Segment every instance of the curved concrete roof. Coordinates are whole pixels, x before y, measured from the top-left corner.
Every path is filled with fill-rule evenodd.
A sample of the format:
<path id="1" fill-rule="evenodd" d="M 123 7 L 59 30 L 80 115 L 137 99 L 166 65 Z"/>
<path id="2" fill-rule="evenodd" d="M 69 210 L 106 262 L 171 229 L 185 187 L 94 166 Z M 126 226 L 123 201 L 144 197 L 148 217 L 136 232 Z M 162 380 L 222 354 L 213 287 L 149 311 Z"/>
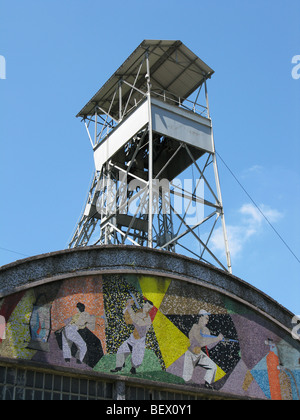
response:
<path id="1" fill-rule="evenodd" d="M 294 315 L 269 296 L 239 278 L 229 274 L 222 270 L 199 261 L 177 254 L 169 252 L 140 247 L 122 245 L 118 246 L 112 245 L 105 246 L 94 246 L 63 250 L 31 257 L 0 267 L 0 298 L 25 289 L 63 279 L 95 274 L 118 273 L 154 274 L 179 279 L 215 290 L 236 300 L 258 312 L 288 332 L 293 328 L 291 321 Z"/>

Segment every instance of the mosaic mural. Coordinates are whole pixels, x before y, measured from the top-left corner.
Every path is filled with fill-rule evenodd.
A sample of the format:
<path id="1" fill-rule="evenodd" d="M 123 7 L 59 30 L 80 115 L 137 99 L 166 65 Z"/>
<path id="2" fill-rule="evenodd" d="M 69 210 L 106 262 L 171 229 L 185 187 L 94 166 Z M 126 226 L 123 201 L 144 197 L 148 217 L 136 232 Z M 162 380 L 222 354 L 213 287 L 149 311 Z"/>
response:
<path id="1" fill-rule="evenodd" d="M 292 337 L 252 310 L 217 292 L 203 287 L 168 278 L 138 275 L 104 275 L 77 278 L 54 282 L 5 297 L 0 302 L 0 317 L 6 321 L 5 333 L 0 340 L 0 356 L 27 359 L 49 364 L 107 373 L 114 375 L 125 375 L 158 381 L 192 386 L 263 399 L 300 400 L 300 358 L 299 347 Z"/>

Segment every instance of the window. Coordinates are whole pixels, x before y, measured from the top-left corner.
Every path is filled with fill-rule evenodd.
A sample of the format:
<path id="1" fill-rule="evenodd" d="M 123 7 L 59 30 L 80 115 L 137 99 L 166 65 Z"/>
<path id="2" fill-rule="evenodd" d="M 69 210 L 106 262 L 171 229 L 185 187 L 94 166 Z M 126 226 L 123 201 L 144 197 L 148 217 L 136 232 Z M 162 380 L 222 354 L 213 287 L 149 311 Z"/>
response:
<path id="1" fill-rule="evenodd" d="M 93 379 L 88 379 L 41 372 L 27 369 L 0 366 L 0 400 L 89 400 L 112 399 L 113 387 L 111 383 Z"/>

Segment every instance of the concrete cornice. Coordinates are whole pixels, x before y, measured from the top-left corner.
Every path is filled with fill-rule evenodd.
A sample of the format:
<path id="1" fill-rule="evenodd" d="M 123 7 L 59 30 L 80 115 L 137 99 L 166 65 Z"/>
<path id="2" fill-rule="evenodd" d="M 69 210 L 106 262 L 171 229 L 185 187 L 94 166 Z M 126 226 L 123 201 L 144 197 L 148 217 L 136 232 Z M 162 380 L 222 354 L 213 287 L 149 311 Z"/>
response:
<path id="1" fill-rule="evenodd" d="M 220 269 L 188 257 L 175 253 L 142 247 L 121 245 L 102 245 L 63 250 L 39 255 L 16 261 L 10 264 L 0 267 L 0 298 L 39 285 L 68 278 L 90 275 L 99 275 L 111 273 L 131 273 L 153 275 L 174 278 L 207 287 L 238 301 L 259 313 L 289 333 L 293 327 L 291 322 L 293 314 L 269 296 L 241 279 Z"/>

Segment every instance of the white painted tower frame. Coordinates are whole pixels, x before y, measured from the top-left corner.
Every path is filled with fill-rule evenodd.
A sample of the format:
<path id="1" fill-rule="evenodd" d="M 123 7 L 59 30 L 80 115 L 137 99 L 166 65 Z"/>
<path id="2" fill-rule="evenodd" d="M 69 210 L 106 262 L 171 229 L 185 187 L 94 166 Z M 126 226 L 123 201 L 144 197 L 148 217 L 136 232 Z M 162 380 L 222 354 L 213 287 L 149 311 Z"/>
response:
<path id="1" fill-rule="evenodd" d="M 95 173 L 83 213 L 69 244 L 69 248 L 99 244 L 131 244 L 183 253 L 218 266 L 231 272 L 231 266 L 212 127 L 208 103 L 207 82 L 214 71 L 179 41 L 145 40 L 138 47 L 77 115 L 82 118 L 94 153 Z M 223 230 L 225 263 L 211 245 L 213 236 L 218 228 Z M 198 102 L 204 94 L 204 105 Z"/>

